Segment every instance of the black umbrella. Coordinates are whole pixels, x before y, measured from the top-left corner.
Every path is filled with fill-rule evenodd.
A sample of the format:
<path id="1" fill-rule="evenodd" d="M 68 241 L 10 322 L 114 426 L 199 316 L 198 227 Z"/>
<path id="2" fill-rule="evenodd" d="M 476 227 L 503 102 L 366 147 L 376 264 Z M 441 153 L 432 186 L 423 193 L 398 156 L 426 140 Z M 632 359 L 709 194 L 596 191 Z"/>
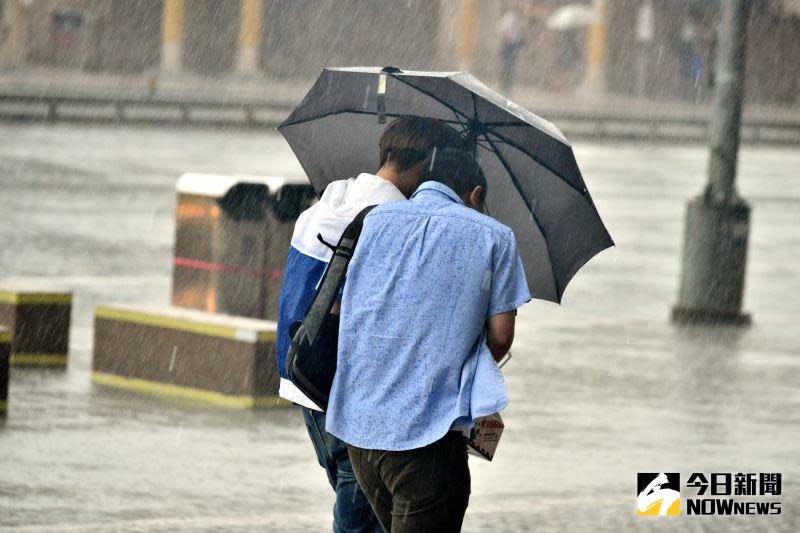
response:
<path id="1" fill-rule="evenodd" d="M 489 89 L 467 72 L 405 72 L 391 68 L 325 68 L 305 98 L 278 129 L 289 143 L 319 195 L 330 182 L 377 170 L 378 163 L 378 140 L 388 121 L 399 116 L 413 115 L 438 118 L 459 131 L 470 140 L 488 181 L 487 210 L 496 218 L 514 230 L 524 265 L 531 293 L 536 298 L 559 302 L 569 281 L 583 264 L 613 243 L 599 216 L 583 180 L 571 147 L 563 135 L 555 126 Z"/>

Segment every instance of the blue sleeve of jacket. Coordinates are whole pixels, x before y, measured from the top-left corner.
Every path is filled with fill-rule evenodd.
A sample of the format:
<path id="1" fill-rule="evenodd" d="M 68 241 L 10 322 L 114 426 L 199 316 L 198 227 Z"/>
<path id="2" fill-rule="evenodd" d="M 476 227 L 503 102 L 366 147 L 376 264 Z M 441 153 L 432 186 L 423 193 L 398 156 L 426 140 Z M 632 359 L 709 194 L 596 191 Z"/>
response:
<path id="1" fill-rule="evenodd" d="M 304 255 L 291 246 L 287 258 L 283 281 L 278 303 L 277 344 L 276 349 L 278 367 L 281 377 L 288 378 L 286 371 L 286 358 L 291 341 L 289 331 L 292 324 L 303 319 L 313 300 L 318 283 L 323 274 L 327 264 L 323 261 Z"/>

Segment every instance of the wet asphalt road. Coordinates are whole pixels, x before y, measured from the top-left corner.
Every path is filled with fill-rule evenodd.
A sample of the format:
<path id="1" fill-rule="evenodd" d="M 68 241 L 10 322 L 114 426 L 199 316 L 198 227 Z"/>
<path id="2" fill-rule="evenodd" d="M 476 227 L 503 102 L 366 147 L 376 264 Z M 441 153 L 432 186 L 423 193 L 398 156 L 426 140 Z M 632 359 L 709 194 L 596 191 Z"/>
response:
<path id="1" fill-rule="evenodd" d="M 464 531 L 799 531 L 800 347 L 800 151 L 784 149 L 746 148 L 741 157 L 740 190 L 754 207 L 745 304 L 755 323 L 747 329 L 673 328 L 667 319 L 676 294 L 685 203 L 703 184 L 707 151 L 701 147 L 577 145 L 576 152 L 591 193 L 618 246 L 593 259 L 567 288 L 562 307 L 536 300 L 521 311 L 513 359 L 506 369 L 512 403 L 504 413 L 507 429 L 493 464 L 472 460 L 473 491 Z M 298 411 L 293 408 L 251 412 L 209 410 L 100 389 L 90 384 L 92 306 L 112 302 L 167 304 L 169 300 L 176 180 L 183 171 L 271 174 L 301 173 L 281 137 L 267 133 L 68 126 L 4 126 L 0 126 L 0 269 L 2 278 L 37 277 L 74 290 L 70 361 L 67 371 L 13 370 L 9 416 L 0 429 L 0 531 L 322 531 L 329 528 L 332 495 L 323 471 L 317 466 Z M 633 515 L 638 471 L 701 472 L 783 472 L 782 516 L 758 517 L 643 519 Z"/>

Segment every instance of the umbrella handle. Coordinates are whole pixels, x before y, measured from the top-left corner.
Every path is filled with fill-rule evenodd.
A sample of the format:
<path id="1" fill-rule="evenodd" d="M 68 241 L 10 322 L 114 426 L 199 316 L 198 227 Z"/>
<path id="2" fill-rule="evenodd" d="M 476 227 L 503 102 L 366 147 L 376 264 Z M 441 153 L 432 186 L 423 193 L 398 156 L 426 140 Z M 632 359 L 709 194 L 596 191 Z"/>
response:
<path id="1" fill-rule="evenodd" d="M 387 74 L 402 73 L 400 68 L 392 66 L 387 66 L 382 68 L 379 74 L 379 78 L 377 94 L 377 106 L 378 124 L 385 124 L 386 122 L 385 97 Z"/>

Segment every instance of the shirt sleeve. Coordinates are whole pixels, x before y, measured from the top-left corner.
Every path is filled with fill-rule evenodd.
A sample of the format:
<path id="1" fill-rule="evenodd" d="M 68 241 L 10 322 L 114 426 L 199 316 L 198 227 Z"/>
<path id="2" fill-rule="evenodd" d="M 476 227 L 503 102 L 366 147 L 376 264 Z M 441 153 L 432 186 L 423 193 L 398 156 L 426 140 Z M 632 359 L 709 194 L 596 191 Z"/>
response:
<path id="1" fill-rule="evenodd" d="M 513 233 L 499 241 L 494 248 L 492 266 L 489 307 L 487 315 L 489 317 L 516 309 L 531 300 L 529 289 L 522 262 Z"/>

